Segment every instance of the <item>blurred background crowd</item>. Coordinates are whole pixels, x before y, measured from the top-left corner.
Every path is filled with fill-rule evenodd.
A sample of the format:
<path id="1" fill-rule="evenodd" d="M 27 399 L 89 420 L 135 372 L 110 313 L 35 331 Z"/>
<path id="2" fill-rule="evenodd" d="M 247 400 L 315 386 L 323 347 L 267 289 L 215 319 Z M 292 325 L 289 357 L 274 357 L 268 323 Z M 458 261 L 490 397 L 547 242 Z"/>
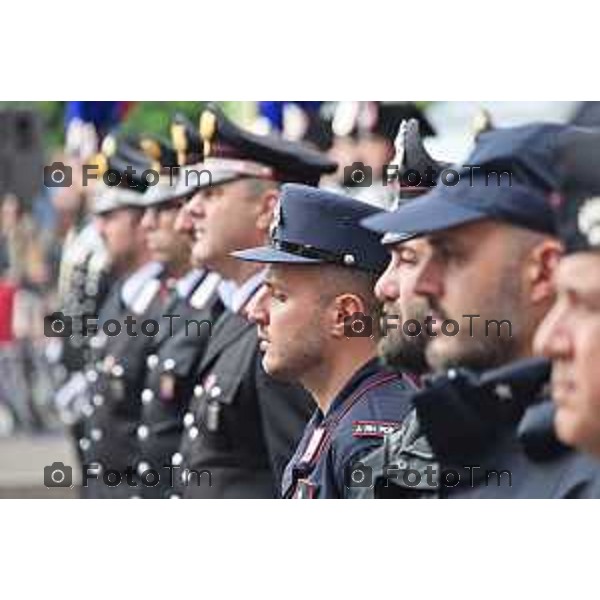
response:
<path id="1" fill-rule="evenodd" d="M 62 425 L 54 394 L 66 379 L 56 340 L 44 336 L 44 316 L 64 305 L 59 288 L 64 250 L 70 239 L 82 229 L 87 219 L 85 195 L 75 178 L 69 187 L 49 187 L 44 184 L 44 166 L 58 161 L 69 164 L 91 154 L 107 134 L 116 131 L 142 131 L 167 137 L 173 115 L 179 113 L 196 123 L 205 102 L 106 102 L 75 101 L 71 102 L 5 102 L 0 104 L 0 438 L 60 431 Z M 391 111 L 391 120 L 382 123 L 377 135 L 361 136 L 359 131 L 344 131 L 344 114 L 360 103 L 312 102 L 221 102 L 221 106 L 231 118 L 259 133 L 276 132 L 291 139 L 300 139 L 329 152 L 344 166 L 358 161 L 372 167 L 375 174 L 394 157 L 393 141 L 396 134 L 399 115 Z M 482 107 L 487 110 L 495 124 L 508 126 L 534 121 L 572 122 L 583 125 L 600 125 L 600 102 L 413 102 L 403 107 L 401 117 L 406 118 L 416 110 L 425 126 L 426 144 L 432 154 L 458 161 L 465 156 L 472 142 L 471 125 Z M 367 201 L 383 192 L 375 186 L 355 191 L 354 195 Z M 337 185 L 345 185 L 341 171 L 335 176 Z M 366 109 L 364 119 L 370 118 Z"/>

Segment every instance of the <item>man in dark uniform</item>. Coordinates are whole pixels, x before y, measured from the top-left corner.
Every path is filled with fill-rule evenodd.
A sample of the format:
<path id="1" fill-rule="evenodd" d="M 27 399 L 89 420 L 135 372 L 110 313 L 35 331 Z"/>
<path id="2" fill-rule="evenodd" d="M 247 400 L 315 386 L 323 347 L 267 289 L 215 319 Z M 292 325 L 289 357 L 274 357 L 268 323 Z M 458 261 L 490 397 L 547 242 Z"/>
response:
<path id="1" fill-rule="evenodd" d="M 141 176 L 143 172 L 157 166 L 141 151 L 140 146 L 120 139 L 109 138 L 103 146 L 105 154 L 99 156 L 99 177 L 109 170 L 121 176 L 119 185 L 97 184 L 94 212 L 99 231 L 105 242 L 116 281 L 97 315 L 98 332 L 91 340 L 92 360 L 86 375 L 91 389 L 91 401 L 83 410 L 85 418 L 84 433 L 78 442 L 84 459 L 83 480 L 83 492 L 86 497 L 97 498 L 129 497 L 137 450 L 135 434 L 140 415 L 140 395 L 147 355 L 152 338 L 137 331 L 137 335 L 129 335 L 125 324 L 128 319 L 142 320 L 160 314 L 159 294 L 163 269 L 159 263 L 150 260 L 145 241 L 146 234 L 141 224 L 144 209 L 142 199 L 147 187 Z M 94 321 L 88 321 L 89 330 L 93 329 Z M 118 330 L 115 321 L 120 324 L 120 331 L 115 335 Z M 127 174 L 128 167 L 135 171 Z M 174 157 L 165 157 L 166 162 Z"/>
<path id="2" fill-rule="evenodd" d="M 425 497 L 576 497 L 589 495 L 597 472 L 589 461 L 557 443 L 547 425 L 548 403 L 541 392 L 544 377 L 537 363 L 510 363 L 531 358 L 534 332 L 554 300 L 553 275 L 561 253 L 548 196 L 558 188 L 558 173 L 553 161 L 561 143 L 571 132 L 565 127 L 550 125 L 533 125 L 511 129 L 490 131 L 481 135 L 467 164 L 478 166 L 479 171 L 460 170 L 461 181 L 453 187 L 440 186 L 416 202 L 406 204 L 393 213 L 366 219 L 366 226 L 377 231 L 426 237 L 430 253 L 419 269 L 414 291 L 427 301 L 432 326 L 427 351 L 428 364 L 442 376 L 433 380 L 413 398 L 415 409 L 401 431 L 388 439 L 390 465 L 375 492 L 378 496 Z M 504 367 L 500 373 L 481 373 L 488 369 Z M 524 394 L 517 382 L 526 382 Z"/>
<path id="3" fill-rule="evenodd" d="M 425 355 L 427 345 L 431 338 L 421 335 L 412 335 L 402 325 L 413 320 L 422 322 L 427 315 L 427 303 L 414 292 L 419 269 L 428 256 L 429 249 L 425 240 L 399 234 L 387 233 L 381 241 L 391 254 L 387 268 L 376 283 L 375 293 L 382 306 L 382 335 L 378 347 L 378 353 L 383 363 L 390 369 L 412 380 L 416 387 L 420 387 L 421 378 L 429 371 Z M 399 166 L 391 185 L 397 195 L 397 205 L 413 201 L 431 189 L 442 172 L 449 164 L 436 160 L 426 151 L 420 131 L 418 119 L 410 119 L 401 123 L 395 143 L 396 155 L 392 164 Z M 386 463 L 385 446 L 371 453 L 364 460 L 364 467 L 371 470 L 374 480 L 382 477 Z M 373 496 L 372 488 L 356 486 L 349 492 L 352 497 L 368 498 Z M 436 174 L 428 177 L 427 173 Z"/>
<path id="4" fill-rule="evenodd" d="M 223 305 L 218 296 L 220 276 L 191 265 L 192 238 L 186 230 L 175 226 L 181 207 L 190 193 L 177 188 L 177 180 L 170 172 L 162 174 L 158 183 L 146 191 L 142 198 L 145 210 L 141 225 L 145 232 L 150 258 L 163 266 L 166 283 L 162 306 L 163 313 L 159 333 L 152 341 L 147 360 L 147 371 L 140 398 L 142 406 L 140 422 L 137 428 L 139 454 L 136 461 L 136 472 L 139 478 L 139 487 L 131 493 L 145 498 L 164 498 L 171 494 L 171 472 L 169 468 L 172 454 L 178 449 L 182 431 L 182 418 L 192 394 L 196 370 L 204 352 L 210 335 L 212 324 L 222 312 Z M 201 141 L 197 131 L 180 115 L 174 121 L 172 128 L 172 139 L 178 154 L 178 162 L 181 167 L 191 161 L 197 162 L 201 151 Z"/>
<path id="5" fill-rule="evenodd" d="M 559 234 L 565 247 L 565 255 L 558 266 L 556 279 L 557 301 L 539 328 L 536 337 L 536 351 L 552 360 L 552 398 L 556 408 L 554 422 L 558 437 L 566 443 L 600 458 L 600 332 L 600 180 L 598 168 L 598 157 L 600 150 L 600 133 L 596 130 L 585 130 L 565 151 L 560 164 L 566 174 L 557 208 Z"/>
<path id="6" fill-rule="evenodd" d="M 297 444 L 310 414 L 310 397 L 300 387 L 275 381 L 265 373 L 261 363 L 256 328 L 245 316 L 245 306 L 262 284 L 263 274 L 260 267 L 234 259 L 230 252 L 265 243 L 280 184 L 284 182 L 300 182 L 316 184 L 322 174 L 334 170 L 336 165 L 319 153 L 275 137 L 254 135 L 235 125 L 215 107 L 202 113 L 200 128 L 205 147 L 203 168 L 211 172 L 211 182 L 195 181 L 197 191 L 186 209 L 187 217 L 193 219 L 195 240 L 192 254 L 194 259 L 232 282 L 231 292 L 224 298 L 227 308 L 215 324 L 209 344 L 199 368 L 193 401 L 183 420 L 185 429 L 179 452 L 173 456 L 172 462 L 179 487 L 178 495 L 189 497 L 266 498 L 277 497 L 281 475 Z"/>
<path id="7" fill-rule="evenodd" d="M 249 306 L 249 318 L 258 324 L 265 371 L 274 377 L 300 383 L 311 392 L 317 408 L 283 477 L 282 496 L 288 498 L 344 498 L 355 479 L 363 476 L 359 462 L 363 455 L 380 445 L 384 433 L 399 427 L 409 408 L 407 398 L 414 389 L 411 383 L 379 366 L 376 354 L 377 335 L 371 334 L 372 322 L 364 317 L 377 312 L 377 304 L 373 292 L 374 282 L 387 263 L 388 254 L 376 235 L 358 226 L 361 219 L 378 212 L 376 208 L 351 198 L 305 186 L 290 184 L 283 187 L 279 207 L 274 216 L 270 245 L 233 253 L 237 258 L 270 265 L 265 284 Z M 366 327 L 357 333 L 352 327 Z"/>

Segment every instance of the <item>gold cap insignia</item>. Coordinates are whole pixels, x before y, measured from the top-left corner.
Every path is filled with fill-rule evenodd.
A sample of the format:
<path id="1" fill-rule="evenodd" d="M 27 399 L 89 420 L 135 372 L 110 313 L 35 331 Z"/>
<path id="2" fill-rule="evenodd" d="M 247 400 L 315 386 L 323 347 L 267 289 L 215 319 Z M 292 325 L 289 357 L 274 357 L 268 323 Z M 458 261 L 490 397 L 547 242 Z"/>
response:
<path id="1" fill-rule="evenodd" d="M 117 149 L 117 142 L 115 137 L 111 135 L 107 135 L 104 139 L 101 146 L 101 152 L 107 157 L 111 157 L 116 153 Z"/>
<path id="2" fill-rule="evenodd" d="M 184 125 L 180 123 L 173 123 L 170 130 L 172 143 L 175 149 L 179 152 L 185 152 L 187 149 L 187 138 Z"/>
<path id="3" fill-rule="evenodd" d="M 156 161 L 159 161 L 162 153 L 160 144 L 156 140 L 149 138 L 142 138 L 140 141 L 140 147 L 147 156 Z"/>
<path id="4" fill-rule="evenodd" d="M 199 128 L 199 132 L 204 144 L 204 156 L 210 156 L 210 145 L 216 133 L 217 127 L 217 119 L 215 114 L 209 110 L 204 110 L 200 117 Z"/>

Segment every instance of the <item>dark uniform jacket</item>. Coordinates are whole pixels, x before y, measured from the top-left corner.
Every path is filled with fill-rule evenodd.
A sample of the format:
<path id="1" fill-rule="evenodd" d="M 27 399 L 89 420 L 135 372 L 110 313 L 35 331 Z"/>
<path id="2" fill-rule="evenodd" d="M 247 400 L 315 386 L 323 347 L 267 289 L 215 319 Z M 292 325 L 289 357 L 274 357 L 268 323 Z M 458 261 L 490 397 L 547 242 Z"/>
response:
<path id="1" fill-rule="evenodd" d="M 384 436 L 399 428 L 410 407 L 409 398 L 415 388 L 411 382 L 401 376 L 383 370 L 375 358 L 357 371 L 333 401 L 325 416 L 320 409 L 316 410 L 292 459 L 286 469 L 282 484 L 282 496 L 288 498 L 345 498 L 349 489 L 356 486 L 370 485 L 370 473 L 364 471 L 359 461 L 362 457 L 380 446 Z"/>
<path id="2" fill-rule="evenodd" d="M 171 319 L 172 326 L 164 327 L 153 341 L 148 357 L 144 387 L 140 393 L 141 417 L 137 428 L 138 452 L 135 463 L 137 475 L 140 479 L 147 470 L 154 470 L 157 475 L 138 481 L 139 490 L 132 490 L 132 494 L 146 498 L 157 498 L 168 497 L 172 491 L 170 463 L 173 453 L 178 449 L 183 427 L 182 419 L 191 398 L 198 366 L 209 341 L 212 325 L 225 309 L 216 290 L 221 277 L 211 273 L 200 278 L 187 296 L 177 298 L 166 314 L 178 316 Z"/>
<path id="3" fill-rule="evenodd" d="M 144 380 L 147 357 L 151 346 L 152 338 L 141 333 L 141 321 L 154 318 L 158 320 L 162 312 L 158 294 L 159 282 L 156 277 L 148 277 L 136 299 L 143 304 L 137 303 L 135 310 L 123 300 L 123 287 L 128 279 L 119 280 L 113 287 L 100 312 L 98 319 L 99 332 L 91 343 L 93 362 L 87 375 L 91 388 L 91 402 L 84 412 L 83 437 L 78 441 L 85 465 L 101 465 L 96 479 L 90 477 L 88 487 L 82 489 L 84 496 L 94 498 L 129 497 L 131 489 L 122 478 L 121 485 L 110 487 L 102 484 L 104 473 L 110 469 L 122 474 L 128 469 L 133 469 L 137 455 L 137 444 L 136 431 L 140 418 L 141 410 L 140 395 Z M 106 336 L 102 331 L 102 325 L 112 318 L 122 324 L 120 335 Z M 128 316 L 136 317 L 137 324 L 137 336 L 129 336 L 123 323 Z"/>
<path id="4" fill-rule="evenodd" d="M 265 373 L 259 348 L 256 326 L 237 314 L 226 309 L 215 325 L 205 354 L 200 365 L 190 407 L 183 419 L 184 430 L 179 451 L 172 458 L 174 481 L 176 485 L 175 497 L 222 498 L 277 498 L 282 473 L 299 441 L 311 411 L 312 401 L 306 391 L 301 387 L 278 382 Z"/>
<path id="5" fill-rule="evenodd" d="M 592 497 L 597 493 L 600 471 L 597 462 L 564 446 L 556 439 L 553 429 L 553 405 L 544 395 L 544 384 L 548 381 L 549 364 L 541 359 L 530 359 L 478 375 L 463 370 L 452 370 L 446 375 L 433 379 L 425 389 L 414 397 L 414 410 L 401 430 L 389 438 L 377 455 L 372 455 L 365 462 L 378 471 L 373 495 L 380 498 L 567 498 Z"/>

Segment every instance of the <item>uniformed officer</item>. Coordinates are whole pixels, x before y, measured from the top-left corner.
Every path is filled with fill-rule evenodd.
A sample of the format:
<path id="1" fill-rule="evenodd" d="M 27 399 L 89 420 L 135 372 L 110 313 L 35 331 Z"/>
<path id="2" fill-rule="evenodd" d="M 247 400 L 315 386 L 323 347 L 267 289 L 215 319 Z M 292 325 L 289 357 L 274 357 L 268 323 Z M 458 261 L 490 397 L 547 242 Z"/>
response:
<path id="1" fill-rule="evenodd" d="M 198 370 L 194 398 L 183 420 L 185 429 L 179 451 L 173 457 L 173 472 L 180 476 L 177 496 L 195 497 L 264 498 L 277 496 L 281 475 L 297 444 L 310 414 L 310 397 L 300 387 L 278 382 L 267 375 L 261 365 L 256 328 L 245 318 L 245 306 L 263 282 L 262 268 L 229 256 L 235 250 L 262 244 L 266 241 L 272 214 L 281 182 L 301 182 L 316 184 L 323 173 L 334 170 L 336 165 L 317 152 L 276 137 L 254 135 L 232 123 L 214 106 L 201 115 L 201 132 L 204 142 L 203 170 L 211 171 L 210 182 L 198 177 L 194 183 L 197 191 L 186 209 L 186 218 L 193 220 L 195 242 L 192 254 L 194 259 L 232 282 L 231 292 L 224 297 L 227 308 L 215 324 L 207 349 Z"/>
<path id="2" fill-rule="evenodd" d="M 597 157 L 600 151 L 600 135 L 597 130 L 580 131 L 563 155 L 561 165 L 566 175 L 557 207 L 559 233 L 565 247 L 565 256 L 558 266 L 556 279 L 557 301 L 541 325 L 536 336 L 536 351 L 552 359 L 552 397 L 556 407 L 555 424 L 558 437 L 565 443 L 572 445 L 596 456 L 600 456 L 600 376 L 598 368 L 600 353 L 600 181 L 598 175 Z"/>
<path id="3" fill-rule="evenodd" d="M 140 398 L 142 406 L 140 422 L 137 428 L 138 452 L 136 471 L 139 478 L 138 489 L 132 490 L 132 495 L 147 498 L 167 498 L 171 492 L 171 479 L 170 462 L 172 454 L 178 449 L 182 431 L 182 419 L 192 394 L 195 373 L 210 336 L 212 325 L 224 309 L 217 292 L 222 279 L 217 274 L 191 265 L 192 238 L 187 230 L 175 226 L 181 206 L 188 198 L 189 192 L 177 189 L 177 181 L 170 170 L 161 175 L 159 182 L 147 190 L 142 197 L 145 210 L 141 225 L 146 233 L 146 243 L 152 259 L 162 264 L 166 278 L 166 294 L 162 303 L 163 312 L 159 334 L 153 338 L 147 361 L 147 370 Z M 176 116 L 172 125 L 172 140 L 177 153 L 177 161 L 180 167 L 191 161 L 198 162 L 202 148 L 202 143 L 197 131 L 183 116 Z"/>
<path id="4" fill-rule="evenodd" d="M 107 248 L 116 280 L 97 316 L 98 333 L 90 341 L 93 353 L 87 376 L 91 389 L 91 400 L 84 408 L 84 434 L 78 442 L 84 459 L 83 490 L 84 496 L 102 498 L 129 497 L 137 451 L 135 431 L 138 425 L 141 405 L 139 400 L 148 350 L 152 337 L 144 334 L 128 335 L 126 323 L 128 319 L 144 320 L 160 313 L 159 295 L 163 270 L 160 263 L 151 261 L 145 241 L 146 232 L 141 225 L 144 210 L 142 197 L 148 186 L 142 179 L 143 173 L 157 165 L 141 151 L 143 138 L 138 138 L 135 146 L 128 140 L 108 138 L 103 145 L 105 152 L 98 157 L 98 177 L 106 173 L 110 175 L 109 183 L 120 182 L 116 185 L 97 184 L 94 212 L 98 228 Z M 146 139 L 145 146 L 156 151 L 157 140 Z M 173 162 L 173 154 L 168 154 L 164 160 Z M 93 328 L 94 322 L 88 320 L 89 330 Z"/>
<path id="5" fill-rule="evenodd" d="M 407 420 L 403 430 L 391 436 L 389 442 L 395 473 L 380 486 L 398 490 L 399 497 L 415 497 L 409 470 L 423 475 L 428 467 L 443 477 L 448 469 L 460 472 L 472 465 L 486 466 L 488 470 L 513 470 L 511 485 L 495 486 L 481 480 L 455 482 L 443 481 L 435 495 L 450 497 L 536 497 L 585 495 L 594 475 L 577 454 L 563 448 L 564 453 L 555 455 L 556 444 L 541 443 L 532 450 L 525 442 L 551 433 L 547 426 L 548 402 L 541 402 L 537 394 L 518 394 L 509 386 L 494 387 L 495 399 L 504 401 L 501 408 L 494 402 L 471 402 L 463 387 L 455 387 L 457 366 L 476 373 L 531 357 L 534 330 L 553 302 L 553 274 L 561 253 L 548 196 L 557 189 L 559 178 L 554 159 L 561 143 L 570 132 L 565 127 L 541 124 L 482 133 L 467 164 L 479 167 L 479 173 L 463 169 L 459 183 L 452 187 L 437 186 L 435 190 L 391 213 L 366 219 L 366 226 L 381 232 L 426 236 L 430 251 L 417 276 L 414 292 L 427 300 L 433 338 L 427 345 L 428 364 L 438 373 L 446 372 L 432 393 L 429 388 L 414 396 L 415 411 Z M 448 424 L 462 421 L 464 426 L 455 431 Z M 490 186 L 489 171 L 496 172 Z M 503 178 L 498 176 L 498 170 L 506 170 Z M 468 437 L 464 427 L 474 429 Z M 474 319 L 484 319 L 485 328 L 479 323 Z M 430 496 L 431 489 L 419 495 Z M 490 323 L 496 328 L 489 334 Z M 473 437 L 477 443 L 467 443 Z"/>
<path id="6" fill-rule="evenodd" d="M 344 498 L 349 487 L 364 477 L 359 461 L 362 456 L 379 445 L 385 432 L 399 427 L 409 408 L 408 399 L 414 388 L 411 382 L 380 367 L 376 355 L 377 338 L 371 317 L 377 310 L 373 289 L 375 281 L 387 263 L 388 254 L 376 235 L 361 228 L 358 221 L 377 212 L 374 207 L 351 198 L 306 186 L 290 184 L 283 187 L 278 209 L 274 216 L 269 245 L 233 253 L 239 259 L 270 265 L 264 287 L 249 305 L 249 318 L 258 324 L 265 371 L 274 377 L 301 383 L 312 395 L 317 408 L 283 477 L 282 496 L 288 498 Z"/>

